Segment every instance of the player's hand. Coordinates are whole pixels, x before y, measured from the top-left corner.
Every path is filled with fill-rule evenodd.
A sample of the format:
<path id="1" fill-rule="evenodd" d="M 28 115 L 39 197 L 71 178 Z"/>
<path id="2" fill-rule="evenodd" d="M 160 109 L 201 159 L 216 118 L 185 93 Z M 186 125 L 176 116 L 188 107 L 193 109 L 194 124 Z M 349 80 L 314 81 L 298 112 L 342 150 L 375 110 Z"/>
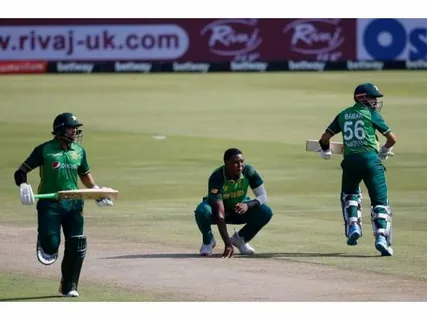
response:
<path id="1" fill-rule="evenodd" d="M 96 200 L 96 204 L 100 207 L 113 206 L 113 201 L 111 199 L 107 198 L 101 198 L 103 199 Z"/>
<path id="2" fill-rule="evenodd" d="M 235 208 L 235 212 L 238 214 L 243 214 L 247 212 L 248 210 L 248 205 L 245 203 L 240 203 L 236 204 Z"/>
<path id="3" fill-rule="evenodd" d="M 331 150 L 327 149 L 329 150 L 323 151 L 321 148 L 320 153 L 320 157 L 325 160 L 329 160 L 332 156 L 332 154 Z"/>
<path id="4" fill-rule="evenodd" d="M 385 145 L 383 145 L 380 150 L 379 155 L 380 159 L 382 160 L 386 160 L 390 157 L 393 157 L 395 155 L 392 151 L 393 147 L 389 148 L 385 147 Z"/>
<path id="5" fill-rule="evenodd" d="M 225 247 L 222 258 L 232 258 L 234 254 L 234 248 L 232 244 L 230 243 L 228 244 L 226 244 Z"/>
<path id="6" fill-rule="evenodd" d="M 101 198 L 103 199 L 96 200 L 96 204 L 100 207 L 113 206 L 113 201 L 111 199 L 107 198 Z M 100 187 L 96 185 L 92 188 L 97 189 L 99 189 L 108 190 L 112 188 L 104 187 L 100 188 Z"/>
<path id="7" fill-rule="evenodd" d="M 35 200 L 32 188 L 29 184 L 25 183 L 22 183 L 20 186 L 20 198 L 21 202 L 23 205 L 27 205 L 29 206 L 34 204 Z"/>

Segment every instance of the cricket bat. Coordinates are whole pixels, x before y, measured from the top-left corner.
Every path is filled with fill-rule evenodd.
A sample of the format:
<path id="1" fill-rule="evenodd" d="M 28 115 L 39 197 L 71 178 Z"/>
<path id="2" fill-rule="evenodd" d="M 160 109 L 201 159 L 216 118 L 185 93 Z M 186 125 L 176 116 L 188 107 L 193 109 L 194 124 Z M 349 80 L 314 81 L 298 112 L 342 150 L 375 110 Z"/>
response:
<path id="1" fill-rule="evenodd" d="M 311 152 L 320 152 L 321 148 L 319 143 L 318 140 L 307 140 L 306 143 L 306 151 Z M 330 141 L 330 150 L 331 150 L 333 154 L 343 154 L 344 152 L 344 148 L 343 143 Z"/>
<path id="2" fill-rule="evenodd" d="M 34 198 L 39 199 L 66 200 L 84 200 L 88 199 L 97 200 L 104 198 L 108 198 L 114 201 L 117 197 L 119 192 L 113 189 L 79 189 L 75 190 L 68 190 L 60 191 L 55 193 L 41 194 L 34 195 Z"/>

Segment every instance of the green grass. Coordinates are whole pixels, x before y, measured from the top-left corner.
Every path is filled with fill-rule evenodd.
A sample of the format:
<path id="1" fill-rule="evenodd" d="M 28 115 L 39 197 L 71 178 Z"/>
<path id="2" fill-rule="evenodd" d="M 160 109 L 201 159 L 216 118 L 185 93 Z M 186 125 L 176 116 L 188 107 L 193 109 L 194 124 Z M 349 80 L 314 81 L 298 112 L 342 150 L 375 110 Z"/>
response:
<path id="1" fill-rule="evenodd" d="M 173 296 L 167 294 L 132 292 L 119 287 L 97 283 L 82 281 L 84 283 L 79 290 L 80 296 L 78 299 L 73 299 L 62 297 L 56 291 L 59 285 L 58 279 L 44 278 L 30 276 L 23 274 L 11 273 L 0 269 L 0 302 L 28 301 L 37 302 L 47 301 L 50 302 L 89 302 L 95 301 L 116 302 L 124 301 L 129 302 L 146 302 L 164 300 L 173 301 Z"/>
<path id="2" fill-rule="evenodd" d="M 0 218 L 3 225 L 34 226 L 37 218 L 31 210 L 20 205 L 18 191 L 13 184 L 13 172 L 37 144 L 49 138 L 53 119 L 59 112 L 73 111 L 85 125 L 85 135 L 83 141 L 94 176 L 99 184 L 119 189 L 121 194 L 114 207 L 107 210 L 98 209 L 92 202 L 86 205 L 86 231 L 93 237 L 145 243 L 172 244 L 178 248 L 193 248 L 198 251 L 200 235 L 194 221 L 193 210 L 207 190 L 207 178 L 215 167 L 220 165 L 225 148 L 237 147 L 242 149 L 247 162 L 255 166 L 264 178 L 274 218 L 253 242 L 262 258 L 287 259 L 332 265 L 341 268 L 383 273 L 401 277 L 412 277 L 425 281 L 427 230 L 425 189 L 427 177 L 426 163 L 427 145 L 421 141 L 427 133 L 427 114 L 425 110 L 427 72 L 412 72 L 292 73 L 254 74 L 127 75 L 8 76 L 0 78 L 0 133 L 3 149 L 0 165 L 0 200 L 2 204 Z M 352 93 L 356 84 L 366 81 L 375 82 L 385 95 L 382 113 L 398 137 L 395 157 L 386 162 L 390 198 L 394 212 L 394 243 L 395 256 L 390 259 L 377 259 L 374 247 L 368 207 L 368 196 L 364 186 L 364 235 L 359 246 L 352 248 L 346 247 L 339 204 L 340 178 L 340 157 L 336 156 L 330 161 L 322 161 L 317 154 L 304 152 L 305 139 L 317 139 L 339 110 L 352 104 Z M 6 270 L 1 277 L 6 280 L 0 289 L 8 289 L 16 281 L 22 284 L 23 290 L 43 281 L 37 278 L 24 278 Z M 98 295 L 97 291 L 84 287 L 90 299 L 109 300 L 108 296 Z M 37 185 L 38 172 L 30 174 L 30 184 Z M 110 298 L 125 301 L 129 297 L 124 292 Z M 152 140 L 154 134 L 165 134 L 166 140 Z M 38 290 L 28 289 L 28 296 L 37 296 Z"/>

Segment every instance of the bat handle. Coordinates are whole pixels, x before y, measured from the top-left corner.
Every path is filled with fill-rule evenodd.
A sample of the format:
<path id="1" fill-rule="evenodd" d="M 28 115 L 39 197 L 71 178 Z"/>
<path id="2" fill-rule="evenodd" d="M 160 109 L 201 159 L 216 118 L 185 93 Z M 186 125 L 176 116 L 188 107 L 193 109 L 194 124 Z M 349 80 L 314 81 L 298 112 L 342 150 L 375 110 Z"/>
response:
<path id="1" fill-rule="evenodd" d="M 34 198 L 37 199 L 56 199 L 57 197 L 57 193 L 50 193 L 46 194 L 38 194 L 34 195 Z"/>

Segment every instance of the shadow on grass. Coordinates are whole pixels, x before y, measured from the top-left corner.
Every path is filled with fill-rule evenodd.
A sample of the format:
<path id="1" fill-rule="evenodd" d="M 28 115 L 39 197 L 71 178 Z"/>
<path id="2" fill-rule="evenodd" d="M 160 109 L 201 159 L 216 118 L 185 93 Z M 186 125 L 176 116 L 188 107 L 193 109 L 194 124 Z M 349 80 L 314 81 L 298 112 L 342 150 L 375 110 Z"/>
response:
<path id="1" fill-rule="evenodd" d="M 57 295 L 49 295 L 47 296 L 42 296 L 24 297 L 8 298 L 2 299 L 4 298 L 0 298 L 0 302 L 21 301 L 35 300 L 48 299 L 60 299 L 64 297 Z"/>
<path id="2" fill-rule="evenodd" d="M 299 252 L 289 253 L 283 252 L 285 253 L 258 253 L 254 255 L 248 256 L 241 255 L 237 253 L 234 258 L 259 259 L 292 258 L 314 258 L 331 257 L 354 258 L 370 258 L 381 257 L 378 255 L 348 254 L 340 253 L 317 253 Z M 109 257 L 101 258 L 102 259 L 163 259 L 161 258 L 176 259 L 201 258 L 198 253 L 159 253 L 157 254 L 147 254 L 125 255 Z M 219 254 L 213 254 L 210 258 L 218 258 L 223 255 Z"/>

